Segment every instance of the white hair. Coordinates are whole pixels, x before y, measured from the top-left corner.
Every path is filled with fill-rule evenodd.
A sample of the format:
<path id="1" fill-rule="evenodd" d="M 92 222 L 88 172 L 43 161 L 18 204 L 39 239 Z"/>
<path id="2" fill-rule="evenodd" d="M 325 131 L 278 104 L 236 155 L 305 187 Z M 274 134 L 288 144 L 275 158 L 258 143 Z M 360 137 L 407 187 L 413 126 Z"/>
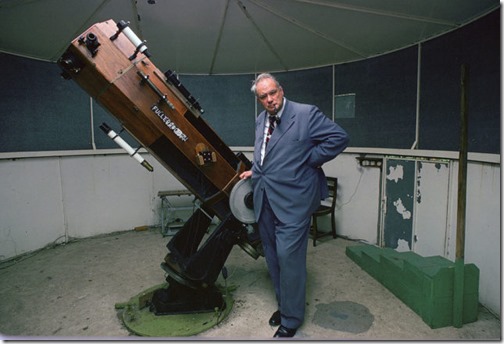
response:
<path id="1" fill-rule="evenodd" d="M 274 76 L 268 73 L 262 73 L 261 75 L 260 73 L 252 83 L 251 90 L 252 93 L 256 94 L 256 86 L 258 82 L 264 79 L 272 79 L 275 83 L 278 88 L 282 87 L 280 85 L 280 84 Z"/>

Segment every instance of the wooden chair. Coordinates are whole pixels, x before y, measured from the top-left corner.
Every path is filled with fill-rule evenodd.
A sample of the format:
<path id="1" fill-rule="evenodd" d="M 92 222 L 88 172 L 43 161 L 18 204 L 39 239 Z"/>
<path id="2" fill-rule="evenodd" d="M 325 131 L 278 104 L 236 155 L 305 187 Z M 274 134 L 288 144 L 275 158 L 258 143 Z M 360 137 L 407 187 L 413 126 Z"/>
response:
<path id="1" fill-rule="evenodd" d="M 329 196 L 312 215 L 312 221 L 311 232 L 313 239 L 313 246 L 316 247 L 316 240 L 322 237 L 332 234 L 333 238 L 336 238 L 335 209 L 337 194 L 337 190 L 338 178 L 332 177 L 326 177 L 329 191 Z M 318 227 L 317 218 L 323 216 L 331 214 L 331 231 L 327 232 L 319 232 Z"/>

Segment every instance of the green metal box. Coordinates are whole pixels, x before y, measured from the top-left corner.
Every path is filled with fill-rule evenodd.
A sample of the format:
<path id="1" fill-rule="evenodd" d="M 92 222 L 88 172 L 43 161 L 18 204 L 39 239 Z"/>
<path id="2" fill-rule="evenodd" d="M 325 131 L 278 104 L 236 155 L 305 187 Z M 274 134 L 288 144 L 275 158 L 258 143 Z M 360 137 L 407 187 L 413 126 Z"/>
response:
<path id="1" fill-rule="evenodd" d="M 381 248 L 371 245 L 347 246 L 346 255 L 389 290 L 416 313 L 433 329 L 454 325 L 454 299 L 455 263 L 441 256 L 423 257 L 413 252 L 398 252 L 389 248 Z M 473 264 L 464 264 L 463 269 L 463 280 L 462 323 L 469 323 L 477 320 L 479 291 L 479 269 Z"/>

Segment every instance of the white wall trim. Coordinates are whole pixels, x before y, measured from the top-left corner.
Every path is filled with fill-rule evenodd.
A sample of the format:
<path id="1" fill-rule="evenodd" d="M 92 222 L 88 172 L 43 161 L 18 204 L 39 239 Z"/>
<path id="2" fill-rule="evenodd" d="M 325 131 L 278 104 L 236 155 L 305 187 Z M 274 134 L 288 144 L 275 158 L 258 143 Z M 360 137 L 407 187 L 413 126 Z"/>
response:
<path id="1" fill-rule="evenodd" d="M 428 150 L 406 149 L 377 148 L 371 147 L 349 147 L 343 152 L 354 154 L 369 154 L 393 156 L 412 157 L 419 157 L 458 160 L 459 156 L 459 152 L 453 151 L 438 151 Z M 9 152 L 4 153 L 0 153 L 0 160 L 54 157 L 85 156 L 107 155 L 128 154 L 123 150 L 119 148 L 115 149 L 101 149 L 50 151 Z M 467 161 L 497 164 L 501 163 L 500 154 L 481 153 L 469 152 Z M 237 146 L 230 147 L 233 151 L 238 152 L 250 153 L 254 151 L 252 146 Z M 148 153 L 146 149 L 142 148 L 138 152 L 142 154 Z"/>

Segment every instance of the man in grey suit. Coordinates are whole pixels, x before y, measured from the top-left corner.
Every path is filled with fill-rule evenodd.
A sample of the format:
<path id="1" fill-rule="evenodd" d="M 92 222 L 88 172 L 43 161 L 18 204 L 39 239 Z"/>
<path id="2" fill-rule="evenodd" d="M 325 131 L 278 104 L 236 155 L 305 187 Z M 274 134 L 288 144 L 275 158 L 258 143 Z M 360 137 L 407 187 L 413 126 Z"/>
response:
<path id="1" fill-rule="evenodd" d="M 327 186 L 324 173 L 321 167 L 324 163 L 333 159 L 347 147 L 349 140 L 347 133 L 339 126 L 322 113 L 316 106 L 294 102 L 286 99 L 281 84 L 270 74 L 265 73 L 259 75 L 254 82 L 251 90 L 265 109 L 256 119 L 255 145 L 252 169 L 241 174 L 240 179 L 252 178 L 254 211 L 268 269 L 274 286 L 278 307 L 269 320 L 270 325 L 279 327 L 273 337 L 293 337 L 304 320 L 306 288 L 306 255 L 311 216 L 320 204 L 321 199 L 327 198 Z"/>

